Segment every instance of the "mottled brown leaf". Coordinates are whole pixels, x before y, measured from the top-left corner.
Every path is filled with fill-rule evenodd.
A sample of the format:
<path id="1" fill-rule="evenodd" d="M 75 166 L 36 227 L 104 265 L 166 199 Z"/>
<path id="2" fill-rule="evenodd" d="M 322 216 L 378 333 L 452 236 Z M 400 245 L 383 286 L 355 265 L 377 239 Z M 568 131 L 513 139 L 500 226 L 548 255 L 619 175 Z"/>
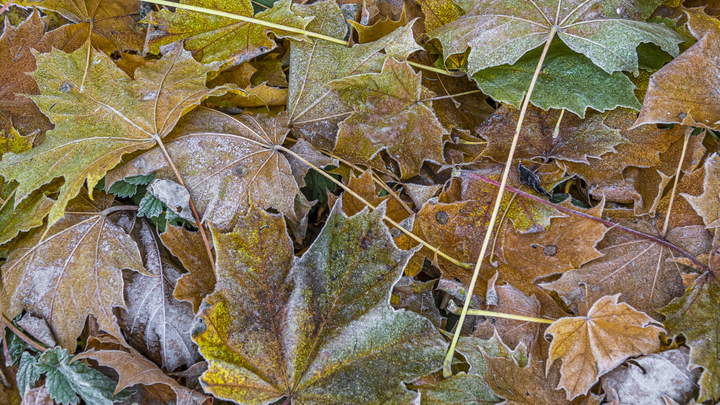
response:
<path id="1" fill-rule="evenodd" d="M 703 193 L 697 196 L 686 194 L 682 194 L 702 218 L 707 228 L 715 228 L 720 227 L 720 157 L 716 152 L 705 161 L 705 177 L 703 183 Z"/>

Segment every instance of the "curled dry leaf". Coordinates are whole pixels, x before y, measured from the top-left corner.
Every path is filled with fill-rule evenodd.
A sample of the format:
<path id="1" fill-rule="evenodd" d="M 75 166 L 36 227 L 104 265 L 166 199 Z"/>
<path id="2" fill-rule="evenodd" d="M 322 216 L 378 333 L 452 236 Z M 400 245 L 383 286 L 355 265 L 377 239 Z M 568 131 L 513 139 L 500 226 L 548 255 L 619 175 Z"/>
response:
<path id="1" fill-rule="evenodd" d="M 432 108 L 432 102 L 424 100 L 433 98 L 435 94 L 421 86 L 421 73 L 416 74 L 408 64 L 399 62 L 392 58 L 388 58 L 383 67 L 382 73 L 370 73 L 343 78 L 329 83 L 329 87 L 335 91 L 340 99 L 355 111 L 352 115 L 340 123 L 334 151 L 354 163 L 365 164 L 376 156 L 379 152 L 384 150 L 398 163 L 402 179 L 406 179 L 417 174 L 424 161 L 431 161 L 440 164 L 444 163 L 443 152 L 443 137 L 447 133 L 438 120 Z"/>
<path id="2" fill-rule="evenodd" d="M 371 170 L 366 170 L 360 177 L 356 177 L 352 172 L 346 186 L 349 188 L 375 207 L 379 206 L 383 201 L 387 201 L 386 208 L 386 216 L 399 223 L 410 215 L 395 198 L 388 195 L 379 198 Z M 343 210 L 347 215 L 352 216 L 362 211 L 366 206 L 355 197 L 346 192 L 341 196 L 342 202 Z"/>
<path id="3" fill-rule="evenodd" d="M 417 396 L 405 388 L 401 382 L 410 381 L 434 371 L 440 367 L 446 344 L 429 321 L 412 312 L 392 310 L 388 304 L 391 287 L 400 276 L 411 253 L 395 247 L 387 227 L 382 224 L 384 209 L 380 208 L 371 213 L 364 211 L 348 219 L 341 211 L 342 202 L 337 202 L 324 228 L 313 244 L 298 261 L 294 259 L 292 244 L 286 232 L 283 219 L 252 207 L 247 217 L 241 217 L 231 233 L 213 232 L 218 255 L 218 287 L 198 316 L 204 323 L 195 338 L 210 367 L 201 379 L 204 389 L 217 397 L 244 403 L 258 404 L 277 401 L 284 397 L 293 403 L 316 404 L 347 402 L 357 403 L 410 402 Z"/>
<path id="4" fill-rule="evenodd" d="M 561 376 L 558 388 L 565 388 L 568 400 L 584 394 L 598 381 L 600 376 L 615 368 L 628 358 L 659 351 L 658 333 L 665 330 L 652 324 L 653 319 L 625 303 L 618 303 L 619 294 L 606 296 L 597 301 L 584 317 L 561 318 L 548 328 L 545 333 L 554 337 L 549 350 L 548 369 L 556 359 L 562 359 Z"/>
<path id="5" fill-rule="evenodd" d="M 59 345 L 73 352 L 88 315 L 94 316 L 100 328 L 122 340 L 122 335 L 113 312 L 114 307 L 124 307 L 122 269 L 129 269 L 151 275 L 144 270 L 137 246 L 130 236 L 101 212 L 112 205 L 113 198 L 98 192 L 93 203 L 83 193 L 68 204 L 69 213 L 52 226 L 44 228 L 19 244 L 2 267 L 3 284 L 2 305 L 8 318 L 12 319 L 24 310 L 33 311 L 40 315 L 48 322 Z"/>
<path id="6" fill-rule="evenodd" d="M 119 380 L 114 395 L 126 388 L 141 384 L 148 387 L 162 385 L 174 391 L 176 397 L 177 405 L 209 405 L 213 402 L 210 397 L 203 395 L 196 391 L 186 388 L 164 373 L 152 362 L 133 349 L 124 346 L 111 336 L 105 335 L 88 338 L 88 350 L 74 357 L 73 361 L 78 361 L 84 359 L 92 359 L 97 361 L 100 365 L 113 368 L 119 374 Z"/>
<path id="7" fill-rule="evenodd" d="M 56 202 L 50 211 L 49 220 L 51 225 L 62 217 L 67 203 L 77 195 L 87 180 L 88 189 L 92 190 L 105 173 L 119 163 L 124 154 L 152 147 L 169 133 L 179 118 L 209 95 L 226 91 L 223 86 L 212 90 L 205 88 L 206 74 L 217 67 L 213 65 L 200 65 L 178 45 L 173 47 L 163 58 L 151 65 L 137 68 L 134 81 L 117 67 L 108 55 L 90 50 L 85 46 L 70 54 L 55 50 L 49 53 L 37 55 L 38 69 L 32 76 L 40 85 L 41 95 L 32 97 L 40 109 L 56 124 L 54 129 L 48 132 L 44 143 L 22 154 L 6 154 L 0 162 L 0 174 L 7 180 L 16 180 L 19 184 L 16 194 L 16 205 L 27 197 L 33 191 L 59 177 L 63 177 L 65 181 Z"/>
<path id="8" fill-rule="evenodd" d="M 702 218 L 707 228 L 715 228 L 720 227 L 720 155 L 714 152 L 705 162 L 705 177 L 703 183 L 703 193 L 697 196 L 686 194 L 682 195 Z"/>
<path id="9" fill-rule="evenodd" d="M 289 130 L 287 126 L 288 115 L 282 113 L 272 118 L 264 114 L 231 116 L 201 106 L 181 119 L 165 143 L 166 148 L 180 174 L 197 208 L 203 223 L 210 222 L 222 231 L 231 230 L 235 216 L 247 212 L 251 203 L 262 208 L 274 208 L 284 214 L 294 224 L 301 225 L 305 219 L 310 204 L 300 191 L 287 158 L 275 148 L 282 145 Z M 109 175 L 106 182 L 108 186 L 125 177 L 156 172 L 159 179 L 172 179 L 176 177 L 159 147 L 143 154 Z M 304 235 L 304 228 L 295 233 L 301 240 Z"/>

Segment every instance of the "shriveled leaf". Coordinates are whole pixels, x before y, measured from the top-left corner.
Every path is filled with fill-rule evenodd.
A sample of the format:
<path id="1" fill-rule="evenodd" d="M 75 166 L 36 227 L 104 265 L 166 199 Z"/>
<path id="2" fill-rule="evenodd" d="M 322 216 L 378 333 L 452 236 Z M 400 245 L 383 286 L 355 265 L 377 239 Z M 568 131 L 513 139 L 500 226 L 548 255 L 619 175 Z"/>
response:
<path id="1" fill-rule="evenodd" d="M 194 311 L 197 312 L 204 297 L 213 292 L 215 288 L 216 278 L 201 236 L 199 232 L 191 232 L 182 227 L 171 227 L 167 228 L 165 232 L 160 235 L 163 245 L 182 262 L 183 266 L 190 273 L 183 274 L 177 282 L 174 292 L 174 297 L 179 300 L 190 302 L 193 306 Z"/>
<path id="2" fill-rule="evenodd" d="M 328 86 L 338 94 L 340 99 L 355 111 L 352 115 L 340 123 L 334 152 L 346 157 L 353 163 L 364 164 L 374 158 L 379 152 L 385 150 L 398 163 L 402 178 L 408 178 L 417 174 L 424 161 L 431 161 L 442 164 L 444 160 L 442 153 L 445 130 L 433 112 L 431 101 L 423 101 L 436 95 L 421 86 L 421 74 L 416 74 L 409 65 L 390 58 L 386 60 L 381 74 L 373 73 L 357 75 L 333 81 Z"/>
<path id="3" fill-rule="evenodd" d="M 399 223 L 410 215 L 395 198 L 388 195 L 383 197 L 379 197 L 373 179 L 371 170 L 367 170 L 361 176 L 357 177 L 352 173 L 347 183 L 347 187 L 371 204 L 376 207 L 383 201 L 387 201 L 386 210 L 386 215 L 391 219 Z M 346 192 L 342 194 L 343 210 L 347 215 L 352 216 L 362 211 L 366 206 L 355 197 Z"/>
<path id="4" fill-rule="evenodd" d="M 155 54 L 160 53 L 160 47 L 179 41 L 183 41 L 185 49 L 191 51 L 196 59 L 202 63 L 219 62 L 226 66 L 239 64 L 274 49 L 278 45 L 268 36 L 271 32 L 277 37 L 291 37 L 301 41 L 308 40 L 304 35 L 267 27 L 239 20 L 177 8 L 173 13 L 167 9 L 149 13 L 145 21 L 158 27 L 148 35 L 148 49 Z M 297 16 L 291 9 L 292 0 L 283 0 L 276 2 L 271 8 L 254 15 L 252 2 L 248 0 L 239 1 L 235 0 L 183 0 L 179 3 L 225 12 L 246 17 L 251 17 L 268 22 L 297 29 L 304 29 L 311 19 Z"/>
<path id="5" fill-rule="evenodd" d="M 705 161 L 705 176 L 703 184 L 703 193 L 697 196 L 686 194 L 681 194 L 692 206 L 698 214 L 702 217 L 705 224 L 708 228 L 715 228 L 720 227 L 720 157 L 716 152 Z"/>
<path id="6" fill-rule="evenodd" d="M 68 205 L 69 213 L 48 229 L 44 239 L 41 231 L 33 237 L 21 241 L 2 267 L 3 284 L 2 305 L 9 318 L 13 318 L 24 310 L 33 311 L 42 316 L 49 324 L 60 346 L 73 350 L 76 346 L 76 339 L 82 330 L 88 315 L 94 316 L 100 328 L 122 339 L 112 307 L 124 307 L 122 269 L 128 269 L 144 272 L 137 245 L 123 230 L 112 222 L 102 211 L 112 206 L 112 198 L 99 193 L 94 204 L 84 195 L 79 196 Z"/>
<path id="7" fill-rule="evenodd" d="M 518 1 L 483 1 L 479 2 L 463 1 L 465 16 L 428 34 L 432 38 L 440 39 L 446 59 L 451 55 L 465 52 L 467 48 L 472 48 L 468 57 L 468 70 L 471 76 L 483 69 L 504 64 L 513 64 L 525 53 L 544 44 L 548 39 L 553 26 L 556 30 L 556 35 L 572 50 L 583 54 L 608 73 L 625 70 L 638 73 L 637 47 L 640 43 L 652 42 L 675 57 L 679 53 L 678 44 L 684 41 L 681 36 L 663 25 L 642 22 L 636 8 L 627 4 L 616 8 L 597 1 L 571 0 L 544 0 L 536 2 Z"/>
<path id="8" fill-rule="evenodd" d="M 196 405 L 209 404 L 212 400 L 208 397 L 185 387 L 164 373 L 151 361 L 147 359 L 135 350 L 124 346 L 110 336 L 103 335 L 96 337 L 90 337 L 88 341 L 89 349 L 75 357 L 73 361 L 78 361 L 82 359 L 92 359 L 97 361 L 100 365 L 113 368 L 119 374 L 119 380 L 114 395 L 126 388 L 139 384 L 147 386 L 160 385 L 167 386 L 175 392 L 178 405 Z"/>
<path id="9" fill-rule="evenodd" d="M 0 176 L 0 197 L 3 201 L 0 205 L 0 244 L 6 243 L 20 233 L 42 225 L 43 219 L 51 209 L 53 201 L 45 196 L 45 193 L 38 191 L 33 194 L 15 207 L 15 194 L 17 186 L 16 182 L 6 182 Z M 8 132 L 0 132 L 0 157 L 9 152 L 17 154 L 31 150 L 35 136 L 21 136 L 15 128 L 11 126 Z"/>
<path id="10" fill-rule="evenodd" d="M 566 390 L 568 399 L 572 399 L 587 392 L 597 382 L 599 377 L 616 367 L 630 357 L 657 352 L 659 348 L 658 334 L 665 330 L 652 324 L 653 319 L 625 303 L 618 303 L 619 295 L 606 296 L 597 301 L 585 316 L 560 319 L 551 325 L 545 333 L 554 337 L 549 350 L 548 369 L 556 359 L 562 359 L 561 376 L 558 387 Z"/>
<path id="11" fill-rule="evenodd" d="M 606 400 L 610 402 L 629 403 L 640 405 L 650 405 L 657 404 L 664 396 L 670 398 L 679 403 L 688 403 L 697 396 L 697 381 L 702 371 L 698 368 L 692 370 L 688 369 L 689 356 L 687 348 L 681 348 L 641 357 L 623 365 L 605 375 L 602 380 L 603 389 L 606 393 Z"/>
<path id="12" fill-rule="evenodd" d="M 391 298 L 391 305 L 398 310 L 402 308 L 419 314 L 429 319 L 438 329 L 441 325 L 441 316 L 434 300 L 433 291 L 434 281 L 420 282 L 411 277 L 403 276 L 394 286 Z"/>
<path id="13" fill-rule="evenodd" d="M 287 107 L 293 132 L 309 141 L 318 147 L 331 151 L 335 144 L 335 135 L 337 131 L 337 124 L 348 116 L 350 112 L 326 85 L 330 81 L 354 75 L 376 72 L 380 72 L 386 59 L 390 57 L 403 60 L 412 53 L 421 49 L 414 40 L 411 25 L 396 29 L 390 34 L 372 43 L 356 45 L 350 48 L 323 40 L 313 38 L 311 43 L 295 41 L 291 42 L 290 57 L 290 71 L 294 72 L 289 78 L 289 91 Z M 305 29 L 343 40 L 347 32 L 347 25 L 341 12 L 335 2 L 323 1 L 311 5 L 295 7 L 294 12 L 303 17 L 315 17 Z"/>
<path id="14" fill-rule="evenodd" d="M 218 255 L 218 289 L 206 301 L 209 305 L 199 314 L 206 328 L 195 337 L 202 353 L 209 363 L 209 369 L 201 379 L 205 390 L 218 397 L 248 404 L 265 404 L 286 397 L 293 403 L 312 404 L 347 402 L 358 403 L 411 402 L 415 396 L 401 384 L 439 369 L 445 349 L 444 341 L 428 321 L 411 312 L 392 310 L 388 305 L 391 286 L 399 277 L 410 254 L 395 247 L 387 228 L 382 223 L 383 208 L 370 213 L 363 212 L 349 219 L 341 211 L 342 203 L 338 201 L 321 234 L 301 258 L 293 263 L 293 250 L 282 219 L 254 208 L 246 217 L 241 217 L 232 233 L 213 232 Z"/>
<path id="15" fill-rule="evenodd" d="M 639 110 L 641 106 L 633 91 L 636 86 L 622 72 L 607 73 L 584 55 L 574 52 L 562 43 L 555 43 L 550 49 L 544 60 L 542 73 L 538 77 L 531 99 L 532 104 L 544 110 L 564 108 L 584 118 L 587 109 L 591 108 L 598 111 L 611 110 L 618 106 Z M 479 71 L 471 76 L 482 90 L 496 100 L 520 108 L 521 103 L 529 87 L 540 57 L 541 48 L 529 52 L 513 64 L 487 68 Z"/>
<path id="16" fill-rule="evenodd" d="M 513 159 L 522 160 L 535 160 L 542 163 L 547 162 L 551 159 L 588 163 L 588 157 L 598 158 L 607 153 L 615 151 L 614 146 L 628 142 L 618 130 L 603 124 L 603 114 L 592 113 L 584 120 L 572 114 L 563 114 L 557 136 L 553 136 L 561 111 L 555 110 L 547 112 L 531 107 L 527 112 L 523 127 L 524 135 L 518 143 Z M 503 106 L 498 109 L 485 124 L 478 128 L 478 135 L 489 141 L 488 147 L 483 151 L 482 156 L 487 156 L 498 162 L 504 162 L 507 158 L 520 111 L 510 106 Z"/>
<path id="17" fill-rule="evenodd" d="M 114 166 L 119 162 L 124 154 L 152 147 L 158 139 L 166 136 L 181 116 L 211 94 L 226 91 L 223 87 L 210 90 L 205 87 L 206 75 L 216 65 L 202 65 L 194 61 L 189 53 L 177 46 L 151 66 L 137 68 L 134 81 L 129 79 L 107 55 L 91 51 L 89 73 L 84 81 L 88 50 L 86 46 L 71 54 L 55 50 L 48 54 L 38 55 L 38 70 L 32 75 L 40 86 L 42 95 L 31 97 L 56 125 L 43 144 L 23 154 L 6 154 L 0 162 L 0 174 L 7 180 L 17 180 L 20 184 L 16 193 L 16 205 L 33 191 L 59 177 L 63 177 L 65 182 L 49 215 L 49 223 L 53 224 L 61 217 L 68 201 L 77 195 L 86 180 L 90 190 Z"/>
<path id="18" fill-rule="evenodd" d="M 90 34 L 90 44 L 95 48 L 109 54 L 116 50 L 121 52 L 125 50 L 141 50 L 145 39 L 145 31 L 134 23 L 140 16 L 140 4 L 133 0 L 20 0 L 13 3 L 22 6 L 34 6 L 44 10 L 58 13 L 71 22 L 58 28 L 54 34 L 62 38 L 68 51 L 77 49 L 86 42 Z"/>
<path id="19" fill-rule="evenodd" d="M 399 28 L 407 24 L 407 20 L 404 7 L 402 13 L 398 20 L 394 21 L 390 18 L 385 19 L 377 22 L 371 26 L 364 25 L 348 19 L 348 21 L 358 33 L 359 43 L 366 43 L 378 40 Z"/>
<path id="20" fill-rule="evenodd" d="M 25 397 L 21 405 L 55 405 L 51 397 L 47 386 L 44 385 L 40 387 L 28 390 Z"/>
<path id="21" fill-rule="evenodd" d="M 286 216 L 295 224 L 301 224 L 309 208 L 309 203 L 301 193 L 292 173 L 291 168 L 285 155 L 274 148 L 283 144 L 288 130 L 286 113 L 271 118 L 266 115 L 241 115 L 233 117 L 211 109 L 201 107 L 182 118 L 166 141 L 165 146 L 184 182 L 204 224 L 210 222 L 223 231 L 231 229 L 236 215 L 246 213 L 251 203 L 263 208 L 275 208 Z M 175 175 L 160 148 L 154 148 L 108 175 L 107 185 L 127 176 L 157 172 L 158 179 L 174 179 Z M 296 201 L 301 202 L 301 209 L 296 209 Z"/>
<path id="22" fill-rule="evenodd" d="M 652 123 L 676 123 L 711 129 L 720 129 L 720 93 L 712 90 L 720 87 L 720 29 L 716 27 L 714 32 L 709 31 L 694 45 L 677 58 L 651 76 L 642 109 L 635 126 Z"/>
<path id="23" fill-rule="evenodd" d="M 190 331 L 194 316 L 192 306 L 188 303 L 178 301 L 172 294 L 181 275 L 179 270 L 170 259 L 169 254 L 163 247 L 158 237 L 147 220 L 141 220 L 132 233 L 138 243 L 143 259 L 143 264 L 152 277 L 137 273 L 131 274 L 125 290 L 127 310 L 120 317 L 120 324 L 128 334 L 130 342 L 134 343 L 166 369 L 171 371 L 183 365 L 190 366 L 196 363 L 199 357 L 196 346 L 192 340 Z"/>
<path id="24" fill-rule="evenodd" d="M 720 312 L 718 308 L 720 304 L 720 284 L 717 267 L 697 278 L 687 289 L 683 296 L 672 301 L 659 311 L 666 316 L 664 323 L 671 335 L 683 334 L 690 349 L 690 360 L 688 368 L 702 367 L 703 371 L 699 381 L 700 391 L 698 401 L 702 402 L 710 400 L 714 402 L 720 399 L 720 364 L 717 359 L 720 351 Z"/>

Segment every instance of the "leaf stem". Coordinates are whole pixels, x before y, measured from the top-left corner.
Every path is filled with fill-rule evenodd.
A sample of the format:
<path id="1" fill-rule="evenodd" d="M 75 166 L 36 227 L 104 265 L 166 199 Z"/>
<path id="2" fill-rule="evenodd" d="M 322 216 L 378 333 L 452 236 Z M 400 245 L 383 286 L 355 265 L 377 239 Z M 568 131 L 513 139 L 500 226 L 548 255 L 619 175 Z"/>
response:
<path id="1" fill-rule="evenodd" d="M 520 195 L 524 197 L 556 209 L 559 211 L 586 219 L 601 223 L 611 228 L 615 228 L 639 237 L 658 243 L 671 249 L 679 253 L 687 258 L 697 266 L 705 271 L 709 271 L 708 267 L 688 252 L 666 240 L 635 230 L 628 228 L 616 223 L 609 221 L 578 211 L 548 201 L 510 186 L 505 186 L 507 190 Z M 471 176 L 476 178 L 484 182 L 498 186 L 501 184 L 496 181 L 472 172 L 466 172 Z"/>
<path id="2" fill-rule="evenodd" d="M 138 206 L 128 205 L 123 205 L 119 206 L 113 206 L 106 209 L 99 213 L 100 215 L 105 216 L 106 216 L 114 212 L 120 211 L 133 210 L 138 210 L 139 208 Z M 65 212 L 68 213 L 70 212 Z"/>
<path id="3" fill-rule="evenodd" d="M 45 346 L 40 344 L 30 337 L 26 335 L 16 327 L 12 323 L 12 322 L 8 320 L 4 314 L 2 314 L 2 323 L 22 340 L 39 351 L 44 353 L 47 349 Z"/>
<path id="4" fill-rule="evenodd" d="M 668 228 L 671 215 L 672 208 L 674 201 L 681 171 L 689 140 L 693 127 L 688 127 L 685 133 L 683 147 L 676 171 L 673 188 L 672 189 L 667 213 L 666 214 L 663 228 L 661 236 L 665 239 Z"/>
<path id="5" fill-rule="evenodd" d="M 6 4 L 1 8 L 0 9 L 0 14 L 2 13 L 10 7 L 14 2 L 14 0 L 8 0 Z"/>
<path id="6" fill-rule="evenodd" d="M 12 199 L 17 189 L 17 186 L 10 194 L 7 198 L 8 199 L 4 200 L 0 199 L 0 211 L 2 211 L 7 203 L 8 202 Z"/>
<path id="7" fill-rule="evenodd" d="M 193 201 L 192 197 L 189 197 L 189 204 L 196 222 L 208 255 L 213 272 L 216 272 L 215 263 L 212 252 L 205 230 Z M 165 147 L 160 136 L 155 138 L 172 170 L 181 185 L 187 189 L 181 176 Z"/>
<path id="8" fill-rule="evenodd" d="M 483 242 L 479 256 L 476 263 L 471 281 L 463 308 L 458 321 L 458 325 L 463 325 L 472 297 L 482 263 L 491 238 L 496 219 L 498 215 L 502 201 L 503 196 L 520 133 L 531 96 L 549 48 L 555 34 L 556 26 L 552 26 L 536 68 L 534 74 L 523 103 L 517 125 L 501 180 L 498 193 Z M 452 374 L 451 366 L 454 355 L 455 348 L 459 339 L 462 328 L 457 328 L 444 361 L 443 368 L 443 376 L 448 379 Z"/>
<path id="9" fill-rule="evenodd" d="M 280 30 L 300 34 L 307 36 L 346 46 L 350 44 L 347 41 L 314 32 L 274 23 L 267 21 L 216 10 L 185 4 L 176 3 L 163 0 L 144 0 L 145 2 L 193 11 L 242 21 Z M 425 70 L 456 77 L 465 75 L 464 71 L 455 73 L 445 70 L 408 61 L 406 62 L 410 65 Z"/>
<path id="10" fill-rule="evenodd" d="M 468 309 L 466 314 L 471 315 L 486 316 L 490 317 L 501 318 L 539 323 L 551 324 L 555 322 L 555 320 L 549 319 L 529 317 L 525 316 L 503 313 L 496 312 L 476 309 Z M 461 309 L 451 300 L 448 304 L 446 310 L 452 313 L 457 315 L 461 313 Z"/>
<path id="11" fill-rule="evenodd" d="M 315 170 L 319 173 L 357 199 L 372 210 L 376 210 L 376 207 L 339 181 L 311 163 L 298 154 L 284 147 L 277 145 L 276 149 L 290 154 L 307 165 Z M 441 251 L 437 248 L 429 244 L 385 215 L 383 219 L 414 240 L 422 244 L 439 256 L 440 256 L 457 266 L 468 270 L 472 268 L 471 264 L 462 262 L 449 256 Z"/>
<path id="12" fill-rule="evenodd" d="M 459 93 L 442 96 L 434 97 L 421 100 L 419 101 L 422 102 L 440 100 L 450 98 L 477 93 L 479 93 L 483 91 L 478 89 L 476 90 L 475 90 Z"/>
<path id="13" fill-rule="evenodd" d="M 564 108 L 563 108 L 560 113 L 560 115 L 556 124 L 553 134 L 553 139 L 556 139 L 559 135 L 560 130 L 560 126 L 565 110 Z"/>

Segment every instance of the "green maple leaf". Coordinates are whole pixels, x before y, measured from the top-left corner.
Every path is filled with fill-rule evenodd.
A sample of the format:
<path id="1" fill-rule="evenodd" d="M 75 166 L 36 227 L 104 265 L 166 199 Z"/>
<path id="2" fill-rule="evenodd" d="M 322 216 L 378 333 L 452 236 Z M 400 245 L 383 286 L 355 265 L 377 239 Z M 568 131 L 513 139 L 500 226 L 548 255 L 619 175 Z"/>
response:
<path id="1" fill-rule="evenodd" d="M 181 116 L 197 105 L 207 96 L 225 91 L 225 86 L 210 90 L 205 87 L 207 73 L 217 67 L 213 64 L 202 65 L 193 60 L 189 52 L 176 45 L 161 59 L 151 65 L 137 68 L 134 81 L 114 64 L 113 60 L 105 54 L 92 51 L 89 66 L 87 62 L 88 49 L 84 47 L 70 54 L 55 50 L 50 53 L 37 55 L 38 69 L 33 75 L 41 90 L 41 95 L 31 97 L 42 111 L 52 120 L 56 127 L 47 133 L 45 143 L 22 154 L 7 153 L 0 163 L 0 175 L 7 180 L 16 180 L 19 184 L 15 196 L 15 205 L 19 204 L 33 191 L 59 177 L 65 180 L 58 197 L 49 214 L 49 223 L 53 224 L 62 217 L 68 201 L 77 195 L 86 180 L 91 191 L 109 169 L 118 164 L 124 154 L 150 148 L 167 135 Z"/>
<path id="2" fill-rule="evenodd" d="M 294 403 L 311 404 L 346 403 L 410 403 L 417 396 L 402 385 L 439 368 L 446 344 L 428 320 L 412 312 L 393 310 L 389 305 L 391 287 L 399 278 L 412 252 L 398 249 L 383 221 L 384 207 L 369 214 L 366 210 L 348 219 L 341 211 L 342 202 L 338 201 L 320 235 L 299 260 L 294 259 L 293 248 L 282 218 L 255 208 L 245 217 L 241 217 L 231 233 L 223 234 L 213 231 L 218 257 L 217 265 L 218 279 L 216 292 L 205 300 L 207 305 L 198 315 L 207 328 L 194 338 L 210 367 L 201 379 L 204 389 L 217 397 L 247 404 L 265 404 L 287 397 Z"/>
<path id="3" fill-rule="evenodd" d="M 429 37 L 439 39 L 443 46 L 445 58 L 471 49 L 468 59 L 468 71 L 472 75 L 483 69 L 504 64 L 514 64 L 527 52 L 547 42 L 553 29 L 558 37 L 571 49 L 588 57 L 593 63 L 609 73 L 622 70 L 638 72 L 637 46 L 641 43 L 650 42 L 659 46 L 665 51 L 676 57 L 679 52 L 678 44 L 684 41 L 682 37 L 662 24 L 653 24 L 642 21 L 640 14 L 634 7 L 607 0 L 553 0 L 531 1 L 521 0 L 499 1 L 476 1 L 462 0 L 460 5 L 465 10 L 466 15 L 429 33 Z"/>

